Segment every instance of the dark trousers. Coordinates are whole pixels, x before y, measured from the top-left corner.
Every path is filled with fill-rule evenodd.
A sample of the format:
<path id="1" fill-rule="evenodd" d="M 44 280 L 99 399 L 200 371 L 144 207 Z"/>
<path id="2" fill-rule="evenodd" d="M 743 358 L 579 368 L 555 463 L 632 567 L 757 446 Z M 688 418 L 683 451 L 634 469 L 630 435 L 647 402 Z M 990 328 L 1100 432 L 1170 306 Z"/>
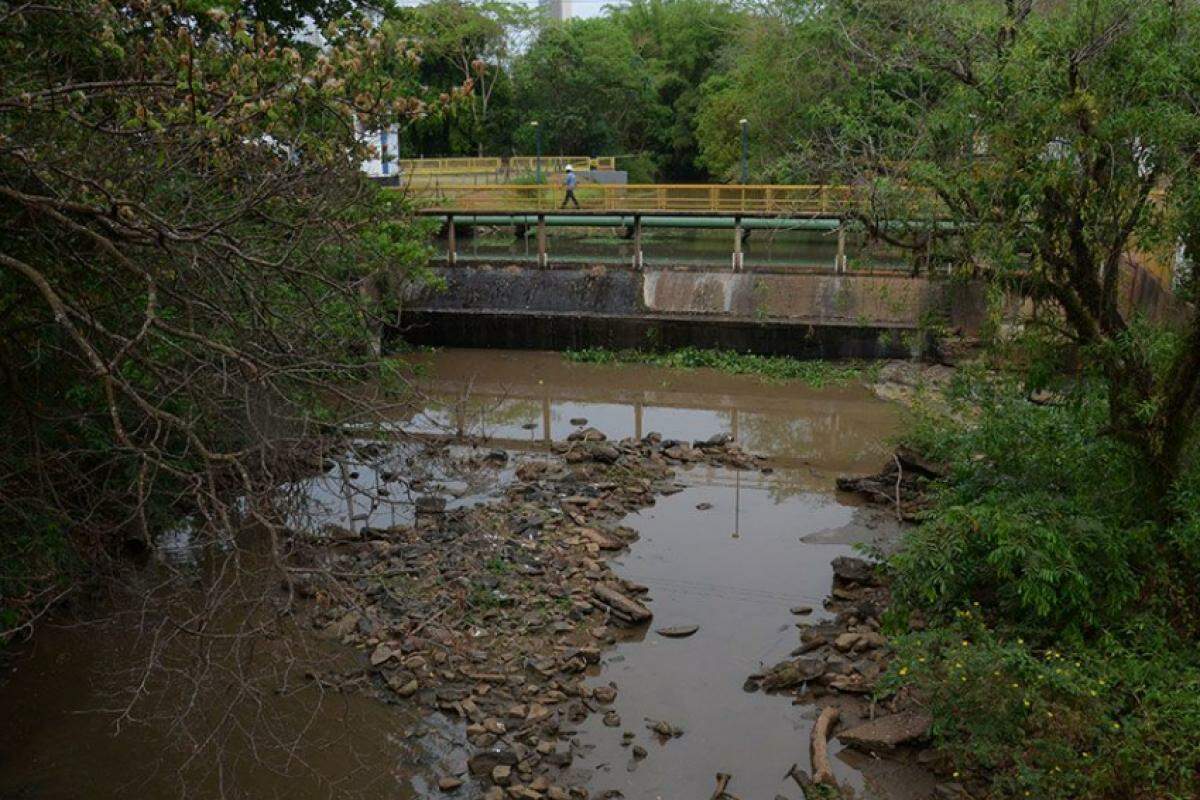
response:
<path id="1" fill-rule="evenodd" d="M 561 208 L 566 208 L 568 201 L 574 204 L 575 208 L 581 208 L 575 195 L 573 189 L 567 189 Z"/>

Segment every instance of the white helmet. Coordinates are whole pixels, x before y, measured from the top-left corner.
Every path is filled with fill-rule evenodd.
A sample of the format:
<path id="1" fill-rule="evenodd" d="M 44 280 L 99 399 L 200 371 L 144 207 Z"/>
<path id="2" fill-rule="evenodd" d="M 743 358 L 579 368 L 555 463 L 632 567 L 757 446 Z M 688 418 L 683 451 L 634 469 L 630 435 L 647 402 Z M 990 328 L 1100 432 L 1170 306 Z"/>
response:
<path id="1" fill-rule="evenodd" d="M 567 170 L 565 171 L 573 171 L 573 169 L 572 165 L 567 165 L 565 169 Z"/>

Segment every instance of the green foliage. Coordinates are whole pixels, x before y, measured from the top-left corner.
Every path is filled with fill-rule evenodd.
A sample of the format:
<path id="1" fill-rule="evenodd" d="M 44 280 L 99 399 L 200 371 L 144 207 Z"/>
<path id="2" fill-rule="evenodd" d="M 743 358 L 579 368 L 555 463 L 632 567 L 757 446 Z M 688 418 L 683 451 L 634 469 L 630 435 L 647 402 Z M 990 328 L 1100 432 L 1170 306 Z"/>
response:
<path id="1" fill-rule="evenodd" d="M 588 18 L 543 28 L 515 69 L 516 90 L 526 119 L 540 123 L 544 152 L 574 155 L 600 155 L 624 149 L 642 150 L 649 142 L 648 133 L 663 123 L 654 104 L 651 76 L 647 62 L 638 54 L 628 33 L 608 18 Z M 518 133 L 517 144 L 522 153 L 534 152 L 534 130 L 526 123 Z"/>
<path id="2" fill-rule="evenodd" d="M 707 368 L 729 373 L 754 375 L 769 381 L 795 381 L 815 387 L 873 379 L 875 369 L 874 365 L 855 362 L 834 362 L 814 360 L 801 360 L 783 356 L 767 356 L 738 353 L 731 351 L 695 348 L 690 347 L 664 353 L 644 350 L 623 350 L 617 351 L 595 348 L 565 352 L 565 358 L 578 363 L 609 364 L 640 364 L 679 369 L 694 369 Z"/>
<path id="3" fill-rule="evenodd" d="M 31 615 L 64 564 L 85 563 L 97 571 L 121 542 L 147 543 L 181 512 L 232 525 L 231 494 L 266 513 L 281 467 L 346 414 L 354 399 L 329 387 L 374 382 L 379 374 L 372 341 L 409 283 L 425 279 L 426 228 L 408 221 L 403 199 L 372 184 L 358 169 L 367 152 L 356 129 L 429 117 L 461 100 L 461 89 L 451 89 L 445 101 L 428 96 L 415 76 L 420 58 L 396 26 L 350 15 L 325 26 L 320 53 L 274 36 L 289 25 L 248 22 L 239 4 L 127 5 L 72 0 L 50 7 L 13 6 L 0 15 L 0 373 L 5 375 L 0 418 L 0 536 L 6 543 L 0 578 L 3 605 Z"/>
<path id="4" fill-rule="evenodd" d="M 915 447 L 948 464 L 951 472 L 927 520 L 906 539 L 905 549 L 895 560 L 898 594 L 909 602 L 946 610 L 977 600 L 1016 624 L 1027 625 L 1030 638 L 1082 635 L 1121 620 L 1143 596 L 1148 571 L 1161 557 L 1148 488 L 1135 453 L 1102 434 L 1107 416 L 1105 400 L 1091 384 L 1080 385 L 1050 406 L 1029 403 L 1024 385 L 1013 379 L 960 378 L 954 401 L 963 421 L 952 422 L 930 415 L 919 418 L 908 438 Z"/>
<path id="5" fill-rule="evenodd" d="M 905 683 L 917 689 L 934 715 L 933 743 L 951 759 L 958 780 L 983 782 L 993 797 L 1113 800 L 1135 797 L 1193 799 L 1200 767 L 1200 750 L 1193 746 L 1200 734 L 1200 654 L 1193 643 L 1183 642 L 1150 622 L 1078 647 L 1034 646 L 1015 633 L 1002 634 L 985 623 L 979 606 L 967 606 L 943 626 L 899 638 L 899 651 L 886 682 L 891 689 Z"/>
<path id="6" fill-rule="evenodd" d="M 899 655 L 886 682 L 888 689 L 910 684 L 935 716 L 934 743 L 952 759 L 959 778 L 987 786 L 988 796 L 1020 798 L 1192 798 L 1200 768 L 1200 752 L 1192 744 L 1200 735 L 1200 607 L 1193 588 L 1200 569 L 1200 472 L 1192 465 L 1166 500 L 1172 513 L 1164 515 L 1137 451 L 1103 434 L 1108 417 L 1104 385 L 1085 376 L 1068 384 L 1060 375 L 1050 384 L 1034 359 L 1020 368 L 1055 391 L 1032 403 L 1030 383 L 1002 373 L 961 372 L 951 393 L 950 415 L 919 412 L 907 443 L 949 467 L 923 523 L 906 535 L 902 549 L 889 559 L 895 604 L 886 623 L 895 633 Z M 917 611 L 929 622 L 920 632 L 903 633 Z"/>

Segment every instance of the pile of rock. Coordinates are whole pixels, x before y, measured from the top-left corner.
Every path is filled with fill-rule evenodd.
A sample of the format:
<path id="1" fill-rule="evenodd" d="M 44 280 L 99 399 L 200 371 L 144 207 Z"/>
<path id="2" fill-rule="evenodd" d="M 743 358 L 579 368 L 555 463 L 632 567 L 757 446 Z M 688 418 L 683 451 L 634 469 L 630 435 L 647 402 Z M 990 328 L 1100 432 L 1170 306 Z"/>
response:
<path id="1" fill-rule="evenodd" d="M 945 476 L 945 466 L 929 461 L 908 447 L 899 447 L 879 473 L 867 476 L 844 476 L 837 478 L 836 485 L 839 490 L 856 493 L 873 503 L 894 508 L 899 518 L 905 521 L 916 521 L 928 506 L 927 493 L 930 482 Z"/>
<path id="2" fill-rule="evenodd" d="M 584 672 L 600 660 L 601 648 L 615 642 L 614 626 L 642 626 L 652 619 L 645 588 L 618 578 L 605 560 L 637 539 L 635 532 L 619 523 L 628 513 L 654 504 L 656 496 L 679 491 L 673 467 L 700 462 L 740 469 L 764 465 L 723 436 L 689 444 L 662 439 L 658 434 L 610 443 L 600 431 L 590 428 L 578 431 L 546 458 L 527 459 L 515 464 L 515 479 L 498 502 L 448 510 L 440 497 L 417 498 L 414 525 L 362 531 L 360 538 L 315 541 L 301 554 L 314 604 L 311 623 L 327 636 L 364 651 L 363 674 L 326 678 L 328 685 L 368 684 L 385 698 L 410 702 L 464 720 L 467 742 L 476 754 L 439 782 L 442 791 L 455 792 L 469 775 L 486 785 L 489 800 L 587 797 L 587 791 L 566 770 L 578 753 L 571 727 L 613 702 L 617 686 L 589 687 Z M 621 725 L 617 712 L 608 709 L 604 722 Z"/>
<path id="3" fill-rule="evenodd" d="M 886 714 L 875 716 L 864 698 L 873 693 L 891 655 L 887 640 L 880 632 L 879 616 L 887 606 L 890 595 L 875 566 L 860 558 L 839 557 L 833 560 L 833 588 L 825 607 L 835 614 L 834 619 L 813 624 L 801 624 L 800 644 L 789 659 L 749 678 L 747 688 L 790 693 L 803 703 L 836 703 L 843 719 L 852 723 L 836 736 L 843 744 L 870 752 L 886 752 L 902 745 L 921 741 L 928 733 L 932 718 L 920 709 L 900 703 L 891 703 Z"/>

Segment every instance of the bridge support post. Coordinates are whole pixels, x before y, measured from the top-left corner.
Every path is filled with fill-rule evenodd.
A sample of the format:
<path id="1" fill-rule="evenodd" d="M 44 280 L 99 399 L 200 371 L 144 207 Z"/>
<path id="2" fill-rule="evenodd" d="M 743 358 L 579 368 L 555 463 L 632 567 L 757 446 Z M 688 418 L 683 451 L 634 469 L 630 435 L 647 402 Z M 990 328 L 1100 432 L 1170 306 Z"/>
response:
<path id="1" fill-rule="evenodd" d="M 640 215 L 634 214 L 633 239 L 633 269 L 637 271 L 642 271 L 644 266 L 642 248 L 642 221 Z"/>
<path id="2" fill-rule="evenodd" d="M 456 227 L 453 215 L 448 215 L 447 222 L 447 262 L 450 267 L 456 266 Z"/>
<path id="3" fill-rule="evenodd" d="M 734 221 L 734 249 L 732 257 L 732 270 L 736 272 L 741 271 L 743 267 L 743 235 L 742 220 L 740 216 L 735 216 Z"/>
<path id="4" fill-rule="evenodd" d="M 845 228 L 844 221 L 839 221 L 837 232 L 837 252 L 835 260 L 835 272 L 840 273 L 845 272 L 847 267 L 845 251 Z"/>
<path id="5" fill-rule="evenodd" d="M 539 214 L 537 220 L 537 237 L 538 259 L 537 263 L 540 268 L 544 268 L 548 265 L 547 253 L 545 215 Z"/>

